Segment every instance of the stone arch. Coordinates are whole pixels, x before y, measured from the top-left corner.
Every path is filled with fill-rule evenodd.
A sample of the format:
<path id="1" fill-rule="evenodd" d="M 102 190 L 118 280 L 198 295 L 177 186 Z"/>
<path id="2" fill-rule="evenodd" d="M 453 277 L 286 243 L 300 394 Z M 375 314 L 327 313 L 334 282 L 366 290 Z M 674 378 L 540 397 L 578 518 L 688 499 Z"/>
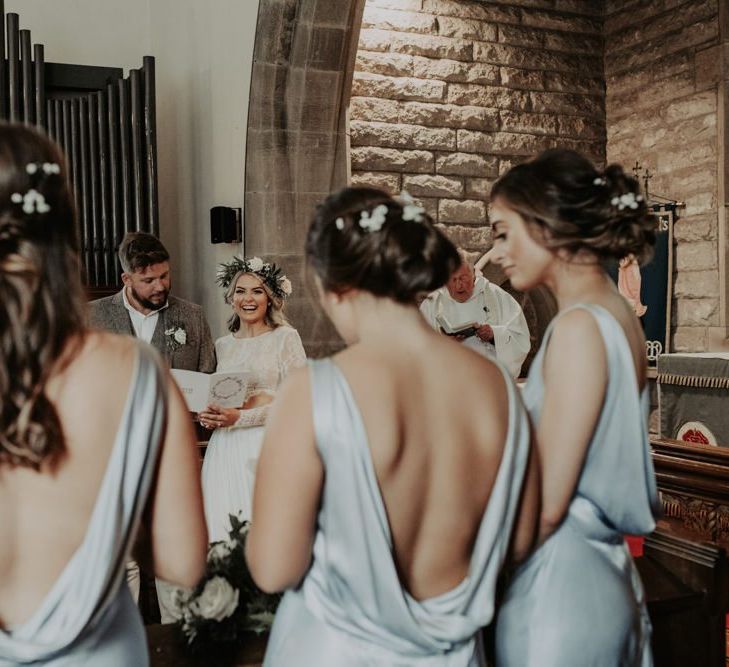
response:
<path id="1" fill-rule="evenodd" d="M 288 306 L 291 319 L 300 332 L 310 356 L 323 356 L 342 346 L 341 341 L 319 309 L 311 306 L 315 295 L 306 285 L 303 256 L 304 237 L 313 207 L 330 192 L 346 185 L 350 179 L 347 115 L 365 0 L 260 0 L 248 119 L 245 190 L 245 246 L 247 254 L 260 254 L 282 265 L 292 277 L 296 291 Z M 536 344 L 555 311 L 553 300 L 540 291 L 528 295 L 514 294 L 531 314 L 529 325 L 538 329 L 532 334 Z M 497 270 L 493 277 L 497 284 L 504 283 L 504 276 Z"/>

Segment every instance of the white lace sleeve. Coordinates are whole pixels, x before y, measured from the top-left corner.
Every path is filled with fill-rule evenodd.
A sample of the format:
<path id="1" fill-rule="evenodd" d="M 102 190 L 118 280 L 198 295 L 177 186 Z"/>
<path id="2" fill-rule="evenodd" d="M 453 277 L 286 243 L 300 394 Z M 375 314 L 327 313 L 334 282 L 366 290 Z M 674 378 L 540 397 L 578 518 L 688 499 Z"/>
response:
<path id="1" fill-rule="evenodd" d="M 306 365 L 306 355 L 299 334 L 295 329 L 291 328 L 286 332 L 281 345 L 279 363 L 279 383 L 283 380 L 290 371 L 296 368 Z"/>
<path id="2" fill-rule="evenodd" d="M 261 426 L 265 424 L 270 406 L 269 404 L 255 408 L 239 410 L 239 416 L 237 420 L 233 425 L 232 428 L 247 428 L 257 426 Z"/>

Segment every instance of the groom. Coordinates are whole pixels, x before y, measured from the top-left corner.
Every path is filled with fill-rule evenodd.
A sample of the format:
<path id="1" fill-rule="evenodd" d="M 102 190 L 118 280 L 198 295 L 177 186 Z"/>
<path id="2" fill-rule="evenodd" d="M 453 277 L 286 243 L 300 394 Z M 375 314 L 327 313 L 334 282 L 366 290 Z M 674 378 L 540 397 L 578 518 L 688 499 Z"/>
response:
<path id="1" fill-rule="evenodd" d="M 215 371 L 216 363 L 210 329 L 200 306 L 170 295 L 171 278 L 168 251 L 154 235 L 142 232 L 128 232 L 122 241 L 118 253 L 123 272 L 122 276 L 123 288 L 116 294 L 89 303 L 89 326 L 117 333 L 134 335 L 155 347 L 171 368 L 211 373 Z M 171 599 L 172 586 L 156 579 L 156 584 L 162 623 L 175 621 Z M 127 565 L 127 580 L 135 600 L 139 598 L 140 574 L 137 563 L 131 560 Z"/>
<path id="2" fill-rule="evenodd" d="M 171 282 L 170 275 L 169 254 L 160 241 L 153 235 L 143 232 L 130 232 L 123 238 L 118 253 L 123 272 L 121 276 L 124 288 L 116 294 L 89 303 L 89 325 L 116 333 L 135 335 L 156 348 L 171 368 L 211 373 L 215 371 L 215 356 L 210 330 L 199 305 L 169 295 Z"/>

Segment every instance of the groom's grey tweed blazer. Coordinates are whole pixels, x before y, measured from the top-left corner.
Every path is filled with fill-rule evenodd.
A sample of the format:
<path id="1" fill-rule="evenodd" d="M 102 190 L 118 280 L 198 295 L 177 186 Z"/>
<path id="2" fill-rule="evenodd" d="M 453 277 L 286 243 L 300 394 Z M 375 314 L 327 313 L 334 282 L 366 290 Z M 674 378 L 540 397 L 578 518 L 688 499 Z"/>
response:
<path id="1" fill-rule="evenodd" d="M 171 368 L 211 373 L 216 369 L 215 354 L 209 326 L 205 319 L 201 306 L 173 296 L 168 296 L 168 307 L 160 311 L 158 320 L 150 343 L 161 353 Z M 88 316 L 90 326 L 120 334 L 135 335 L 129 314 L 124 304 L 121 291 L 113 295 L 90 302 Z M 184 329 L 187 337 L 185 345 L 175 345 L 169 336 L 165 336 L 164 331 L 178 327 Z"/>

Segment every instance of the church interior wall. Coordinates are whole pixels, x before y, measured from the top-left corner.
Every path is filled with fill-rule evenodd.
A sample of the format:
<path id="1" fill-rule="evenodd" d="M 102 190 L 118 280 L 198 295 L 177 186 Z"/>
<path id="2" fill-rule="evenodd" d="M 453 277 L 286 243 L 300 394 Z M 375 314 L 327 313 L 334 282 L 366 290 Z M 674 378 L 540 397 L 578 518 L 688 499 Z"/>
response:
<path id="1" fill-rule="evenodd" d="M 414 195 L 457 244 L 473 252 L 483 252 L 491 246 L 486 207 L 492 183 L 513 164 L 553 145 L 579 149 L 601 163 L 605 158 L 605 122 L 601 3 L 552 3 L 535 0 L 518 3 L 503 1 L 485 3 L 463 0 L 368 0 L 365 7 L 350 105 L 352 182 L 370 184 L 396 191 L 404 189 Z"/>
<path id="2" fill-rule="evenodd" d="M 352 181 L 411 191 L 458 244 L 475 253 L 490 247 L 490 229 L 484 224 L 490 185 L 508 166 L 543 148 L 559 144 L 579 148 L 599 162 L 620 161 L 629 167 L 637 160 L 652 171 L 651 190 L 687 202 L 675 227 L 674 346 L 677 350 L 713 349 L 711 333 L 726 325 L 721 286 L 726 279 L 720 251 L 723 167 L 723 57 L 718 0 L 608 0 L 604 3 L 543 0 L 479 2 L 471 0 L 368 0 L 363 15 L 349 112 Z M 113 0 L 8 0 L 5 10 L 19 12 L 22 26 L 32 29 L 34 40 L 45 45 L 47 61 L 129 67 L 139 67 L 143 54 L 157 57 L 157 114 L 161 235 L 172 254 L 176 293 L 204 305 L 215 336 L 223 333 L 227 310 L 214 283 L 215 265 L 243 247 L 209 244 L 209 208 L 217 204 L 244 207 L 247 116 L 259 1 L 222 0 L 215 12 L 190 0 L 135 0 L 121 5 Z"/>
<path id="3" fill-rule="evenodd" d="M 243 250 L 240 244 L 210 244 L 209 209 L 216 205 L 244 207 L 244 166 L 248 103 L 258 0 L 217 0 L 213 12 L 210 5 L 192 0 L 130 0 L 124 3 L 113 0 L 7 0 L 5 11 L 19 13 L 21 26 L 32 30 L 34 41 L 45 45 L 46 60 L 53 62 L 121 67 L 126 71 L 141 66 L 143 55 L 155 55 L 160 223 L 160 235 L 171 254 L 175 293 L 204 306 L 214 336 L 222 335 L 229 311 L 215 282 L 216 264 Z"/>
<path id="4" fill-rule="evenodd" d="M 675 251 L 672 325 L 673 347 L 676 351 L 701 351 L 712 348 L 709 331 L 721 324 L 719 248 L 719 175 L 721 171 L 719 94 L 721 61 L 718 0 L 697 0 L 662 2 L 608 0 L 606 4 L 605 41 L 607 159 L 630 167 L 637 161 L 653 175 L 648 190 L 686 203 L 674 227 Z"/>

